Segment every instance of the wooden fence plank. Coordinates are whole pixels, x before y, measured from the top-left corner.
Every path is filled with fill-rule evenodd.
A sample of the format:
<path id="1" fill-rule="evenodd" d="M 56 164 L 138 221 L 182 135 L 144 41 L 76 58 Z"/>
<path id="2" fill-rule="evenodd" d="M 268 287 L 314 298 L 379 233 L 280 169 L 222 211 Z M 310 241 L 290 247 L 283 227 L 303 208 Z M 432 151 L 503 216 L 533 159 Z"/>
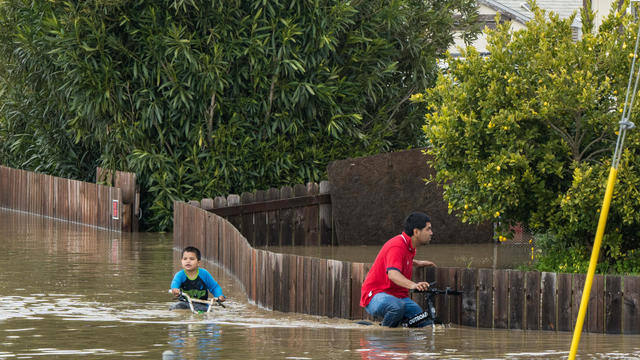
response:
<path id="1" fill-rule="evenodd" d="M 305 270 L 304 265 L 304 256 L 297 256 L 296 261 L 297 266 L 296 271 L 296 312 L 303 313 L 305 312 L 305 308 L 304 304 L 305 298 L 305 288 L 304 284 L 305 280 L 304 271 Z"/>
<path id="2" fill-rule="evenodd" d="M 622 285 L 622 276 L 606 276 L 605 283 L 605 328 L 607 333 L 612 334 L 618 334 L 622 332 L 622 306 L 623 302 Z"/>
<path id="3" fill-rule="evenodd" d="M 316 246 L 320 245 L 319 218 L 319 205 L 312 205 L 304 207 L 304 225 L 305 233 L 304 244 L 307 246 Z M 319 195 L 319 185 L 315 183 L 307 183 L 307 195 Z"/>
<path id="4" fill-rule="evenodd" d="M 458 323 L 459 321 L 458 317 L 460 313 L 459 302 L 460 296 L 442 296 L 440 297 L 436 297 L 435 302 L 436 311 L 443 323 L 451 323 L 453 322 Z M 456 268 L 444 267 L 440 267 L 436 269 L 436 283 L 438 288 L 445 288 L 449 287 L 454 290 L 458 289 L 456 279 Z"/>
<path id="5" fill-rule="evenodd" d="M 226 228 L 234 226 L 228 221 L 223 221 L 219 223 L 218 230 L 218 236 L 219 240 L 218 247 L 219 258 L 218 263 L 223 267 L 225 267 L 225 261 L 227 253 L 227 247 Z"/>
<path id="6" fill-rule="evenodd" d="M 495 328 L 505 329 L 509 327 L 509 272 L 505 270 L 496 270 L 493 277 L 494 285 L 494 318 L 493 320 Z"/>
<path id="7" fill-rule="evenodd" d="M 219 230 L 218 228 L 221 221 L 226 221 L 214 214 L 209 214 L 207 221 L 207 234 L 209 243 L 207 249 L 208 255 L 218 263 L 219 263 Z"/>
<path id="8" fill-rule="evenodd" d="M 630 334 L 636 334 L 640 333 L 640 277 L 634 276 L 623 276 L 623 282 L 624 294 L 622 311 L 623 327 L 623 332 L 625 335 Z"/>
<path id="9" fill-rule="evenodd" d="M 425 296 L 420 293 L 409 291 L 409 297 L 415 302 L 423 309 L 426 309 L 426 303 Z M 424 267 L 415 267 L 414 265 L 412 273 L 412 281 L 417 282 L 425 281 Z M 365 266 L 364 274 L 365 274 L 364 280 L 366 279 L 366 275 L 371 268 Z"/>
<path id="10" fill-rule="evenodd" d="M 557 330 L 562 331 L 572 331 L 572 284 L 572 278 L 571 274 L 559 273 L 561 274 L 557 274 L 557 293 L 558 311 L 557 309 L 558 317 Z"/>
<path id="11" fill-rule="evenodd" d="M 263 277 L 265 280 L 265 306 L 267 309 L 274 310 L 274 295 L 275 285 L 274 285 L 276 273 L 275 274 L 274 257 L 274 253 L 265 250 L 265 265 L 264 263 L 265 272 L 263 272 Z"/>
<path id="12" fill-rule="evenodd" d="M 304 280 L 303 287 L 304 294 L 303 305 L 303 313 L 307 314 L 311 314 L 311 310 L 312 290 L 315 286 L 312 282 L 312 258 L 307 256 L 303 257 L 303 276 Z"/>
<path id="13" fill-rule="evenodd" d="M 194 209 L 190 225 L 193 230 L 193 239 L 192 237 L 191 245 L 199 249 L 202 253 L 206 253 L 204 242 L 204 223 L 203 218 L 204 212 L 195 210 Z"/>
<path id="14" fill-rule="evenodd" d="M 485 328 L 493 328 L 493 269 L 478 269 L 478 286 L 477 319 L 478 327 Z"/>
<path id="15" fill-rule="evenodd" d="M 361 289 L 363 281 L 364 271 L 364 263 L 357 263 L 353 262 L 355 263 L 351 263 L 351 319 L 362 319 L 363 315 L 363 310 L 359 303 L 361 296 Z"/>
<path id="16" fill-rule="evenodd" d="M 88 222 L 93 225 L 98 225 L 98 206 L 99 208 L 98 199 L 98 185 L 94 184 L 88 184 L 89 188 L 87 189 L 88 201 L 90 205 L 88 211 L 89 220 Z"/>
<path id="17" fill-rule="evenodd" d="M 73 180 L 69 180 L 69 195 L 68 193 L 69 199 L 69 221 L 74 222 L 81 222 L 80 215 L 81 210 L 80 201 L 80 187 L 79 189 L 80 182 Z"/>
<path id="18" fill-rule="evenodd" d="M 319 269 L 320 263 L 324 259 L 315 258 L 311 258 L 311 269 L 310 273 L 311 277 L 311 298 L 310 315 L 319 315 L 319 287 L 320 283 L 319 278 Z"/>
<path id="19" fill-rule="evenodd" d="M 541 326 L 542 330 L 556 330 L 557 326 L 557 287 L 556 283 L 557 277 L 556 273 L 544 272 L 541 275 L 542 279 L 541 280 L 542 295 L 541 300 Z"/>
<path id="20" fill-rule="evenodd" d="M 530 330 L 540 330 L 540 302 L 541 304 L 540 296 L 541 276 L 540 272 L 529 271 L 525 273 L 525 299 L 526 303 L 525 314 L 525 329 Z"/>
<path id="21" fill-rule="evenodd" d="M 19 206 L 18 209 L 24 211 L 28 211 L 28 201 L 27 201 L 29 194 L 29 189 L 30 191 L 29 185 L 28 172 L 21 169 L 19 173 L 20 175 L 20 181 L 19 185 L 21 191 L 17 195 L 19 200 L 18 201 Z"/>
<path id="22" fill-rule="evenodd" d="M 254 219 L 254 213 L 245 213 L 241 215 L 241 225 L 239 229 L 244 236 L 252 247 L 257 247 L 256 245 Z M 255 194 L 248 192 L 243 192 L 240 196 L 240 204 L 243 205 L 251 204 L 255 202 Z"/>
<path id="23" fill-rule="evenodd" d="M 8 183 L 6 179 L 6 169 L 5 167 L 0 165 L 0 208 L 2 208 L 7 207 L 6 202 L 6 196 L 9 192 L 7 191 L 8 185 Z"/>
<path id="24" fill-rule="evenodd" d="M 306 234 L 305 223 L 308 219 L 305 219 L 305 212 L 304 208 L 297 208 L 293 210 L 294 223 L 293 236 L 293 245 L 299 246 L 301 245 L 305 245 L 305 240 Z M 294 197 L 304 196 L 308 195 L 306 186 L 302 184 L 298 184 L 293 187 Z"/>
<path id="25" fill-rule="evenodd" d="M 297 279 L 298 275 L 297 268 L 297 262 L 298 256 L 292 255 L 286 255 L 289 259 L 289 267 L 288 265 L 289 272 L 289 276 L 287 285 L 289 290 L 288 312 L 297 312 L 297 293 L 299 290 L 297 287 Z"/>
<path id="26" fill-rule="evenodd" d="M 249 298 L 255 303 L 257 304 L 257 286 L 259 280 L 260 282 L 260 277 L 259 270 L 257 262 L 257 250 L 252 248 L 251 251 L 251 271 L 250 290 L 250 294 Z"/>
<path id="27" fill-rule="evenodd" d="M 58 204 L 56 218 L 67 220 L 69 219 L 69 181 L 65 179 L 61 178 L 56 178 L 57 182 L 57 193 L 58 197 L 55 202 Z M 110 229 L 110 220 L 106 227 Z M 112 203 L 108 200 L 109 206 Z M 109 200 L 111 198 L 109 193 Z"/>
<path id="28" fill-rule="evenodd" d="M 266 227 L 267 227 L 265 236 L 267 246 L 279 246 L 280 244 L 279 223 L 277 210 L 273 210 L 266 213 Z M 267 201 L 276 200 L 280 199 L 280 190 L 275 188 L 271 188 L 267 191 L 266 198 Z"/>
<path id="29" fill-rule="evenodd" d="M 509 273 L 509 329 L 523 329 L 524 323 L 524 308 L 525 304 L 524 283 L 524 273 L 520 271 L 510 270 Z"/>
<path id="30" fill-rule="evenodd" d="M 41 192 L 41 183 L 40 179 L 41 175 L 39 174 L 28 172 L 29 183 L 29 187 L 30 191 L 29 196 L 29 212 L 37 214 L 42 214 L 41 210 L 39 206 L 39 195 Z"/>
<path id="31" fill-rule="evenodd" d="M 344 301 L 345 296 L 341 294 L 340 283 L 341 279 L 341 275 L 343 262 L 335 260 L 328 260 L 329 293 L 329 298 L 332 299 L 332 305 L 330 309 L 330 317 L 334 317 L 337 318 L 341 317 L 341 305 Z"/>
<path id="32" fill-rule="evenodd" d="M 292 256 L 289 254 L 281 254 L 279 261 L 280 261 L 279 269 L 282 275 L 278 280 L 278 284 L 280 291 L 279 299 L 277 299 L 280 307 L 279 311 L 286 312 L 290 312 L 290 297 L 291 291 L 296 291 L 290 287 L 290 276 L 291 262 Z"/>
<path id="33" fill-rule="evenodd" d="M 6 167 L 0 165 L 0 207 L 4 208 L 8 207 L 7 204 L 7 196 L 10 192 L 9 191 L 9 183 L 7 180 L 7 174 L 8 172 Z"/>
<path id="34" fill-rule="evenodd" d="M 586 274 L 573 274 L 572 287 L 572 307 L 571 318 L 572 320 L 571 327 L 575 328 L 577 318 L 581 302 L 583 292 L 586 280 Z M 588 319 L 589 318 L 585 317 L 583 326 L 582 331 L 586 332 L 588 325 Z"/>
<path id="35" fill-rule="evenodd" d="M 285 268 L 284 263 L 284 254 L 274 254 L 275 265 L 274 274 L 277 274 L 274 280 L 274 295 L 278 298 L 274 297 L 274 309 L 283 312 L 287 311 L 286 302 L 282 300 L 288 297 L 288 288 L 285 281 L 285 273 L 288 272 L 288 268 Z"/>
<path id="36" fill-rule="evenodd" d="M 475 327 L 477 327 L 477 294 L 476 283 L 478 275 L 477 269 L 461 269 L 459 273 L 460 283 L 459 290 L 463 292 L 462 297 L 461 325 Z"/>
<path id="37" fill-rule="evenodd" d="M 201 207 L 202 209 L 208 211 L 215 209 L 214 202 L 214 200 L 210 198 L 204 198 L 200 201 Z"/>
<path id="38" fill-rule="evenodd" d="M 229 216 L 227 219 L 232 225 L 242 233 L 242 218 L 239 214 L 234 216 Z M 227 207 L 240 205 L 240 196 L 236 194 L 229 194 L 227 197 Z"/>
<path id="39" fill-rule="evenodd" d="M 595 275 L 593 279 L 591 293 L 590 291 L 589 303 L 587 311 L 588 323 L 588 332 L 604 333 L 604 275 Z"/>
<path id="40" fill-rule="evenodd" d="M 181 215 L 181 210 L 180 201 L 175 201 L 174 199 L 173 206 L 173 248 L 175 249 L 178 244 L 180 244 L 180 240 L 182 232 L 182 224 L 184 223 L 180 217 Z M 101 193 L 100 195 L 102 186 L 98 184 L 98 200 L 100 204 Z M 98 212 L 99 216 L 101 216 L 101 210 L 99 205 Z M 103 221 L 100 219 L 99 217 L 99 221 Z"/>
<path id="41" fill-rule="evenodd" d="M 329 284 L 328 273 L 328 259 L 321 259 L 319 266 L 319 279 L 318 286 L 319 308 L 319 315 L 324 316 L 329 316 L 328 306 L 332 301 L 334 299 L 328 298 L 328 288 Z"/>
<path id="42" fill-rule="evenodd" d="M 294 217 L 292 209 L 286 208 L 288 209 L 282 209 L 278 211 L 279 231 L 279 244 L 282 246 L 289 246 L 294 244 Z M 285 186 L 280 189 L 280 198 L 284 200 L 284 199 L 288 199 L 293 197 L 293 190 L 290 186 Z"/>
<path id="43" fill-rule="evenodd" d="M 326 246 L 327 245 L 338 245 L 333 243 L 333 221 L 332 217 L 331 204 L 319 204 L 319 229 L 320 245 Z M 319 185 L 319 194 L 330 194 L 330 183 L 327 181 L 321 181 Z"/>
<path id="44" fill-rule="evenodd" d="M 267 306 L 267 282 L 266 278 L 267 272 L 267 252 L 261 249 L 258 253 L 258 260 L 260 279 L 258 283 L 258 293 L 259 305 L 266 308 Z"/>
<path id="45" fill-rule="evenodd" d="M 108 222 L 108 216 L 110 216 L 109 209 L 110 209 L 108 195 L 108 187 L 101 185 L 97 185 L 97 203 L 96 210 L 97 216 L 97 226 L 103 228 L 107 228 Z M 176 226 L 180 227 L 183 222 L 175 218 L 175 207 L 177 202 L 174 202 L 174 229 L 176 229 Z M 179 236 L 182 232 L 174 230 L 174 238 L 177 234 Z M 55 179 L 54 182 L 55 185 Z M 54 210 L 55 213 L 55 207 Z M 174 243 L 175 246 L 175 240 Z"/>
<path id="46" fill-rule="evenodd" d="M 352 270 L 351 263 L 344 261 L 343 260 L 340 275 L 341 276 L 340 283 L 341 302 L 340 309 L 341 318 L 348 319 L 352 318 L 351 309 L 352 294 L 351 283 L 351 272 Z M 358 299 L 358 307 L 359 305 L 359 297 Z"/>
<path id="47" fill-rule="evenodd" d="M 263 247 L 268 244 L 267 239 L 267 212 L 258 212 L 253 214 L 253 222 L 254 220 L 253 230 L 254 242 L 252 246 L 257 247 Z M 260 190 L 255 192 L 254 197 L 254 203 L 262 202 L 266 201 L 267 197 L 266 191 Z"/>

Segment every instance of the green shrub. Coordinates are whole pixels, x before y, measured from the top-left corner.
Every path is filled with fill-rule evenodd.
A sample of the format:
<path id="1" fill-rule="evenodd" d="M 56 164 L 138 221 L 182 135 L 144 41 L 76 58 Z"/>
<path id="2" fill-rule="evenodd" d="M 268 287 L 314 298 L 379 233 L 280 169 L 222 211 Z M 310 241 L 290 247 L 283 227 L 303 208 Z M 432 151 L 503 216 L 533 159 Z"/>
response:
<path id="1" fill-rule="evenodd" d="M 0 140 L 0 161 L 7 165 L 76 178 L 89 179 L 95 166 L 136 172 L 142 188 L 145 221 L 150 230 L 170 229 L 173 201 L 195 199 L 324 179 L 326 165 L 333 160 L 421 145 L 422 116 L 407 98 L 418 89 L 432 86 L 437 74 L 437 63 L 453 40 L 454 29 L 461 30 L 467 39 L 474 34 L 475 0 L 401 0 L 388 2 L 324 0 L 216 1 L 181 0 L 85 1 L 80 2 L 7 0 L 0 2 L 0 94 Z"/>
<path id="2" fill-rule="evenodd" d="M 443 184 L 445 197 L 451 211 L 459 214 L 464 222 L 492 221 L 498 224 L 496 238 L 510 238 L 509 226 L 520 223 L 536 232 L 553 234 L 549 246 L 543 246 L 539 267 L 546 270 L 585 271 L 595 233 L 618 129 L 638 25 L 630 15 L 614 11 L 604 22 L 596 34 L 586 33 L 578 42 L 572 39 L 571 25 L 573 17 L 563 20 L 553 13 L 547 14 L 532 3 L 535 16 L 524 30 L 512 31 L 507 22 L 488 32 L 488 57 L 471 48 L 465 49 L 462 59 L 450 59 L 450 67 L 439 77 L 435 87 L 413 98 L 428 105 L 424 130 L 430 145 L 427 152 L 434 156 L 431 165 L 438 171 L 432 180 Z M 634 261 L 622 260 L 640 245 L 640 174 L 636 165 L 640 163 L 640 137 L 637 130 L 631 130 L 627 137 L 611 206 L 600 271 L 634 268 Z M 631 113 L 631 120 L 640 124 L 637 101 Z"/>

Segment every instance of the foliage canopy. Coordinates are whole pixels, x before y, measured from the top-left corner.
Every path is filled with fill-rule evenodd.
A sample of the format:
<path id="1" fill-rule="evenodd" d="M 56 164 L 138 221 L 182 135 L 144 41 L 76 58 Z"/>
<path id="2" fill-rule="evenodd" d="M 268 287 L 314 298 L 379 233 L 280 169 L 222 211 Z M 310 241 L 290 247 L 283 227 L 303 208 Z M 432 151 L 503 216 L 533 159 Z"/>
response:
<path id="1" fill-rule="evenodd" d="M 542 270 L 586 271 L 590 249 L 595 233 L 616 138 L 638 25 L 632 17 L 613 11 L 595 34 L 587 33 L 577 42 L 572 39 L 571 25 L 573 18 L 561 19 L 554 13 L 547 14 L 533 4 L 534 19 L 521 31 L 512 31 L 507 21 L 488 31 L 488 58 L 469 46 L 463 54 L 464 59 L 450 59 L 450 68 L 438 78 L 436 87 L 414 98 L 425 102 L 429 108 L 423 130 L 430 142 L 428 152 L 434 156 L 435 180 L 444 184 L 445 196 L 451 210 L 459 213 L 464 222 L 494 221 L 500 224 L 496 235 L 501 241 L 511 236 L 509 226 L 521 223 L 539 233 L 546 233 L 543 258 L 539 265 Z M 637 130 L 632 130 L 627 138 L 607 226 L 601 271 L 640 272 L 640 258 L 635 250 L 640 245 L 640 171 L 640 137 Z M 637 101 L 630 121 L 640 124 Z"/>
<path id="2" fill-rule="evenodd" d="M 169 1 L 131 0 L 47 1 L 7 0 L 0 2 L 0 95 L 0 162 L 11 166 L 81 179 L 92 178 L 95 166 L 136 172 L 141 183 L 147 224 L 151 230 L 165 230 L 171 226 L 172 202 L 176 199 L 192 199 L 320 180 L 330 160 L 420 145 L 422 116 L 408 100 L 412 92 L 432 86 L 437 76 L 437 62 L 452 42 L 454 29 L 461 29 L 466 39 L 473 37 L 476 8 L 473 0 L 413 0 L 367 1 L 320 0 L 220 1 L 177 0 Z"/>

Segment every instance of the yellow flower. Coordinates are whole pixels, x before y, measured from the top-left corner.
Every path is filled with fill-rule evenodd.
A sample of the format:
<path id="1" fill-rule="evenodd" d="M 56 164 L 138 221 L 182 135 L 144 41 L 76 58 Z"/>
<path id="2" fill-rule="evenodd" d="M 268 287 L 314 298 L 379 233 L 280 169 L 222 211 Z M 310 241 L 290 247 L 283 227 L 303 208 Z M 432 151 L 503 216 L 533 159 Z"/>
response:
<path id="1" fill-rule="evenodd" d="M 495 217 L 499 217 L 500 216 L 500 212 L 498 211 L 496 211 L 494 215 Z"/>
<path id="2" fill-rule="evenodd" d="M 468 204 L 465 204 L 464 207 L 465 210 L 468 209 L 469 205 L 468 207 Z"/>
<path id="3" fill-rule="evenodd" d="M 425 94 L 419 93 L 411 95 L 410 100 L 411 101 L 419 101 L 423 99 L 424 95 Z"/>
<path id="4" fill-rule="evenodd" d="M 501 169 L 502 168 L 498 165 L 497 167 L 496 165 L 496 170 L 499 172 Z"/>

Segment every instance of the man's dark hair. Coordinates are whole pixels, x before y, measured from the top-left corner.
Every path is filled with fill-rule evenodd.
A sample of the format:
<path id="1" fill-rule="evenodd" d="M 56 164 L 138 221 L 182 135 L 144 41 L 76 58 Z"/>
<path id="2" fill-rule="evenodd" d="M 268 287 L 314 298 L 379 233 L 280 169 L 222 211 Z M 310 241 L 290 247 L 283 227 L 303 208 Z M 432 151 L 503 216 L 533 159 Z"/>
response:
<path id="1" fill-rule="evenodd" d="M 187 252 L 195 253 L 196 255 L 197 260 L 200 261 L 201 259 L 201 253 L 199 249 L 195 247 L 192 246 L 188 246 L 184 248 L 182 252 L 182 256 L 184 256 L 184 253 Z"/>
<path id="2" fill-rule="evenodd" d="M 404 232 L 409 236 L 414 236 L 414 229 L 424 229 L 427 223 L 431 222 L 430 218 L 425 214 L 421 212 L 413 212 L 409 215 L 408 215 L 404 222 Z"/>

